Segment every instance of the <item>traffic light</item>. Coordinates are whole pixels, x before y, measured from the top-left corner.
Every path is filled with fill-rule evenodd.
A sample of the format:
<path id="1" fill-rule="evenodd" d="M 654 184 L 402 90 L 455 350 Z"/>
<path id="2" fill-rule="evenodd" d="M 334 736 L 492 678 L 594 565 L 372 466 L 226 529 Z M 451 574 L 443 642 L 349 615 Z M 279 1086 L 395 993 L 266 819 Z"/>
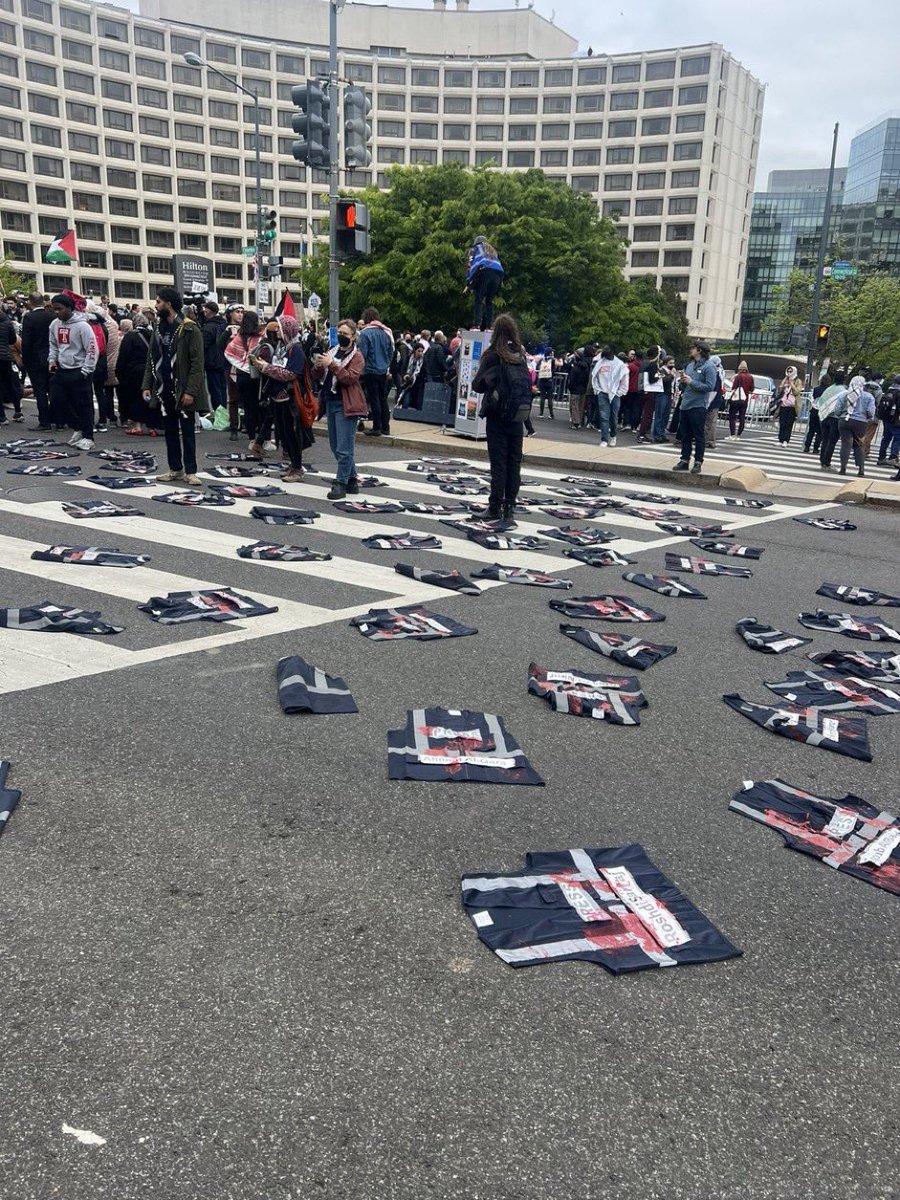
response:
<path id="1" fill-rule="evenodd" d="M 345 166 L 349 169 L 367 168 L 371 163 L 372 159 L 369 149 L 373 130 L 367 119 L 372 107 L 363 89 L 352 84 L 345 88 L 343 100 L 344 132 L 344 154 Z"/>
<path id="2" fill-rule="evenodd" d="M 345 256 L 366 255 L 371 253 L 368 209 L 366 205 L 355 200 L 339 199 L 337 209 L 336 246 L 338 253 Z"/>
<path id="3" fill-rule="evenodd" d="M 277 211 L 274 209 L 268 209 L 264 214 L 262 235 L 264 240 L 271 243 L 276 239 L 277 233 Z"/>
<path id="4" fill-rule="evenodd" d="M 827 346 L 830 328 L 828 324 L 819 324 L 816 328 L 816 348 L 823 351 Z"/>
<path id="5" fill-rule="evenodd" d="M 291 100 L 299 111 L 292 117 L 292 128 L 299 137 L 292 144 L 292 154 L 296 160 L 321 169 L 329 169 L 331 164 L 330 127 L 330 98 L 326 90 L 317 82 L 311 80 L 291 88 Z"/>

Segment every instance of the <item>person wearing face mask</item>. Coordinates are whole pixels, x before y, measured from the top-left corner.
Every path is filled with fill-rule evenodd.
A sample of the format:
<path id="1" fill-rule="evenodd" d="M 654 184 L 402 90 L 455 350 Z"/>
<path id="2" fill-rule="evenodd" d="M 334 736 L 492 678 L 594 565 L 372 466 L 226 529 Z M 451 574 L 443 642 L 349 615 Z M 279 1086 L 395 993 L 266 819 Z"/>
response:
<path id="1" fill-rule="evenodd" d="M 788 366 L 785 375 L 776 390 L 775 402 L 778 419 L 778 442 L 782 445 L 789 444 L 792 430 L 796 419 L 799 400 L 802 388 L 795 366 Z"/>
<path id="2" fill-rule="evenodd" d="M 237 333 L 226 346 L 224 353 L 226 360 L 234 369 L 239 403 L 244 411 L 245 426 L 249 441 L 247 453 L 258 460 L 266 450 L 274 450 L 274 444 L 268 440 L 271 429 L 271 418 L 268 407 L 261 402 L 259 372 L 251 361 L 251 356 L 262 341 L 259 318 L 256 312 L 245 310 Z"/>
<path id="3" fill-rule="evenodd" d="M 268 322 L 264 339 L 251 354 L 250 360 L 263 377 L 262 394 L 273 402 L 275 427 L 280 444 L 290 463 L 289 469 L 280 476 L 283 481 L 300 482 L 303 478 L 302 453 L 303 444 L 294 397 L 294 383 L 303 380 L 306 368 L 306 360 L 296 321 L 293 317 L 281 316 Z"/>
<path id="4" fill-rule="evenodd" d="M 869 429 L 869 425 L 875 418 L 876 406 L 874 397 L 866 389 L 866 379 L 858 374 L 852 378 L 846 391 L 838 397 L 834 407 L 834 416 L 837 417 L 840 431 L 840 474 L 845 475 L 850 454 L 852 450 L 859 477 L 864 475 L 865 451 L 865 442 Z"/>
<path id="5" fill-rule="evenodd" d="M 358 494 L 359 488 L 355 458 L 355 439 L 358 420 L 367 414 L 366 400 L 360 381 L 365 361 L 356 344 L 357 325 L 351 319 L 343 319 L 338 326 L 338 345 L 328 353 L 317 355 L 314 361 L 314 369 L 323 379 L 320 394 L 320 415 L 326 415 L 330 447 L 336 459 L 335 481 L 326 498 L 333 500 L 343 499 L 347 494 Z"/>
<path id="6" fill-rule="evenodd" d="M 240 405 L 237 391 L 236 370 L 224 356 L 226 347 L 238 333 L 244 314 L 244 307 L 237 303 L 226 306 L 225 327 L 217 336 L 216 347 L 226 365 L 225 380 L 229 418 L 230 440 L 235 441 L 239 439 L 240 421 Z"/>

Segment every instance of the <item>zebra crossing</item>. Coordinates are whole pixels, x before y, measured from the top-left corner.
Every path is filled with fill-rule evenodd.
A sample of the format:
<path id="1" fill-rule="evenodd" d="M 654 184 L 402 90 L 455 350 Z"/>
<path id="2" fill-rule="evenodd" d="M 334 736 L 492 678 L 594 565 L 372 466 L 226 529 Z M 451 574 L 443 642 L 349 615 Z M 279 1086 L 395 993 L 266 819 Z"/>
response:
<path id="1" fill-rule="evenodd" d="M 834 472 L 822 471 L 817 454 L 803 452 L 804 430 L 795 430 L 790 443 L 785 446 L 778 444 L 775 430 L 753 430 L 748 427 L 738 441 L 727 441 L 727 425 L 719 425 L 715 450 L 707 450 L 704 461 L 707 466 L 751 465 L 763 470 L 772 480 L 800 483 L 814 483 L 833 487 L 837 492 L 847 479 L 838 475 L 839 449 L 835 451 L 833 460 Z M 895 467 L 877 467 L 876 460 L 880 434 L 874 440 L 865 469 L 867 477 L 883 480 L 891 479 L 898 472 Z M 672 444 L 663 445 L 641 444 L 638 449 L 656 453 L 674 463 L 678 456 L 678 448 Z M 856 472 L 852 459 L 847 471 L 855 477 Z"/>
<path id="2" fill-rule="evenodd" d="M 462 573 L 496 561 L 573 579 L 586 592 L 599 585 L 592 568 L 564 555 L 565 544 L 541 537 L 542 529 L 567 522 L 534 510 L 517 514 L 519 533 L 547 542 L 541 550 L 499 551 L 480 546 L 427 513 L 345 514 L 334 509 L 324 495 L 332 481 L 323 462 L 322 474 L 311 474 L 301 483 L 279 483 L 284 493 L 266 499 L 267 506 L 313 509 L 320 514 L 311 526 L 271 527 L 251 518 L 252 499 L 236 499 L 233 506 L 220 508 L 185 507 L 155 503 L 151 498 L 174 490 L 155 482 L 126 494 L 141 516 L 78 519 L 63 512 L 62 500 L 108 498 L 110 492 L 81 478 L 34 479 L 21 485 L 0 478 L 0 608 L 44 602 L 95 610 L 126 629 L 114 639 L 0 629 L 0 694 L 19 692 L 334 623 L 344 622 L 371 607 L 395 607 L 417 603 L 471 616 L 472 600 L 394 572 L 395 561 Z M 251 620 L 161 628 L 136 610 L 153 595 L 229 586 L 278 611 Z M 728 508 L 722 495 L 665 487 L 685 519 L 720 522 L 733 532 L 829 507 L 776 504 L 762 511 Z M 401 457 L 360 463 L 360 470 L 377 476 L 386 485 L 363 493 L 379 500 L 450 502 L 460 499 L 407 468 L 417 460 Z M 602 510 L 593 523 L 616 532 L 611 547 L 628 556 L 686 542 L 686 538 L 663 533 L 652 521 L 614 510 Z M 102 545 L 151 556 L 151 563 L 129 570 L 33 560 L 32 551 L 61 544 Z M 238 558 L 237 547 L 262 538 L 301 544 L 333 556 L 326 561 L 278 562 Z M 364 536 L 407 532 L 436 534 L 441 548 L 374 552 L 360 545 Z M 557 501 L 563 473 L 526 468 L 522 495 Z M 614 480 L 608 495 L 634 494 L 655 510 L 665 506 L 651 500 L 656 489 Z M 508 586 L 504 581 L 481 580 L 484 592 Z M 484 461 L 470 461 L 466 470 L 484 471 Z M 208 469 L 200 474 L 212 483 Z"/>

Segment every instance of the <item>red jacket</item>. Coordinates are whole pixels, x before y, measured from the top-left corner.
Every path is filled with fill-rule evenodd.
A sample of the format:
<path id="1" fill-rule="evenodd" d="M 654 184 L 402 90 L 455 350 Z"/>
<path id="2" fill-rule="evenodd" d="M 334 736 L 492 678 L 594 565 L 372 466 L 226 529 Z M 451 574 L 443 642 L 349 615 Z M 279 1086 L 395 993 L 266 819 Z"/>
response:
<path id="1" fill-rule="evenodd" d="M 740 390 L 743 394 L 743 399 L 748 400 L 751 394 L 755 389 L 755 382 L 753 376 L 748 372 L 738 372 L 732 379 L 731 398 L 741 403 L 741 396 L 735 397 L 735 391 Z"/>
<path id="2" fill-rule="evenodd" d="M 641 371 L 641 362 L 636 358 L 627 363 L 629 376 L 628 387 L 628 392 L 633 393 L 639 391 L 639 379 Z"/>
<path id="3" fill-rule="evenodd" d="M 355 416 L 367 416 L 367 406 L 364 391 L 359 381 L 364 367 L 364 360 L 361 351 L 356 347 L 353 353 L 342 363 L 329 362 L 325 367 L 317 366 L 316 373 L 320 378 L 330 371 L 339 385 L 344 415 L 348 417 Z"/>

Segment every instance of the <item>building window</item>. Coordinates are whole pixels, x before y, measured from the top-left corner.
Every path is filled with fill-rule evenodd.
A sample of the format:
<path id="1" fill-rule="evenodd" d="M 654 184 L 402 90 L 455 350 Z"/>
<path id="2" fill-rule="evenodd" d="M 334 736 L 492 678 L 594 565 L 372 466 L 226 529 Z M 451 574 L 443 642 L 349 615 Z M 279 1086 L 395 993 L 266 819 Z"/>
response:
<path id="1" fill-rule="evenodd" d="M 100 67 L 113 70 L 125 72 L 130 72 L 130 63 L 129 54 L 104 48 L 100 48 L 99 63 Z"/>
<path id="2" fill-rule="evenodd" d="M 405 147 L 382 146 L 378 148 L 377 156 L 380 163 L 405 163 Z"/>
<path id="3" fill-rule="evenodd" d="M 226 210 L 214 209 L 212 215 L 212 222 L 215 227 L 223 227 L 240 229 L 240 213 Z M 287 193 L 281 192 L 279 196 L 279 202 L 283 205 L 289 203 L 283 198 Z M 282 228 L 284 228 L 283 223 L 287 218 L 282 217 Z"/>
<path id="4" fill-rule="evenodd" d="M 107 157 L 110 157 L 134 161 L 135 157 L 135 148 L 133 142 L 128 142 L 117 139 L 105 138 L 105 149 Z M 142 150 L 142 157 L 143 161 L 152 161 L 145 158 Z"/>
<path id="5" fill-rule="evenodd" d="M 212 188 L 212 199 L 225 202 L 240 202 L 240 190 L 239 186 L 218 181 L 213 179 Z"/>
<path id="6" fill-rule="evenodd" d="M 436 123 L 413 121 L 410 126 L 412 138 L 420 140 L 436 140 L 438 135 L 438 127 Z"/>
<path id="7" fill-rule="evenodd" d="M 18 63 L 15 57 L 5 54 L 0 54 L 0 74 L 18 78 Z M 30 69 L 34 64 L 28 63 L 26 66 L 26 76 L 31 79 Z M 43 80 L 35 79 L 36 82 L 46 82 Z M 52 67 L 47 69 L 52 71 Z"/>
<path id="8" fill-rule="evenodd" d="M 521 88 L 530 87 L 537 88 L 539 85 L 539 71 L 528 69 L 513 69 L 511 72 L 511 78 L 510 83 L 512 88 Z"/>
<path id="9" fill-rule="evenodd" d="M 670 197 L 668 201 L 668 211 L 669 215 L 691 215 L 696 213 L 697 209 L 697 196 L 682 196 L 680 197 Z"/>
<path id="10" fill-rule="evenodd" d="M 487 88 L 491 89 L 504 88 L 506 84 L 506 70 L 479 69 L 478 74 L 478 84 L 479 88 Z"/>
<path id="11" fill-rule="evenodd" d="M 378 137 L 399 138 L 404 138 L 406 134 L 406 123 L 403 121 L 379 119 L 377 123 Z M 436 126 L 434 126 L 435 134 L 436 137 Z M 412 135 L 415 136 L 426 136 L 424 135 Z"/>
<path id="12" fill-rule="evenodd" d="M 214 239 L 214 250 L 216 253 L 235 254 L 239 254 L 241 250 L 242 240 L 236 237 L 230 237 L 216 236 Z"/>
<path id="13" fill-rule="evenodd" d="M 172 53 L 182 58 L 187 53 L 201 54 L 201 48 L 200 40 L 195 38 L 177 34 L 173 32 L 170 36 L 170 42 Z"/>
<path id="14" fill-rule="evenodd" d="M 638 91 L 623 91 L 621 92 L 613 92 L 610 96 L 610 111 L 627 111 L 636 109 L 638 106 Z"/>
<path id="15" fill-rule="evenodd" d="M 501 96 L 479 96 L 477 99 L 477 112 L 481 115 L 502 115 L 505 111 L 505 98 Z M 514 112 L 512 105 L 517 101 L 511 100 L 510 112 Z M 524 110 L 527 112 L 536 112 L 536 100 L 534 109 Z"/>
<path id="16" fill-rule="evenodd" d="M 98 15 L 97 31 L 99 37 L 105 38 L 122 42 L 128 42 L 128 29 L 127 24 L 104 17 Z"/>
<path id="17" fill-rule="evenodd" d="M 27 18 L 39 20 L 45 23 L 52 23 L 53 17 L 52 5 L 44 0 L 22 0 L 22 15 Z"/>
<path id="18" fill-rule="evenodd" d="M 261 153 L 272 153 L 272 136 L 265 134 L 259 134 L 260 146 Z M 254 151 L 256 137 L 255 132 L 248 131 L 244 133 L 244 149 L 250 151 Z"/>
<path id="19" fill-rule="evenodd" d="M 668 88 L 666 89 L 651 89 L 644 92 L 643 97 L 643 106 L 645 109 L 650 108 L 662 108 L 671 106 L 673 102 L 673 89 Z"/>
<path id="20" fill-rule="evenodd" d="M 142 182 L 144 190 L 149 192 L 167 194 L 171 194 L 172 190 L 172 182 L 171 177 L 145 173 L 142 176 Z"/>
<path id="21" fill-rule="evenodd" d="M 174 218 L 172 205 L 161 204 L 150 202 L 145 202 L 145 219 L 171 223 Z M 171 230 L 147 230 L 147 236 L 148 244 L 158 247 L 174 246 L 174 239 Z"/>
<path id="22" fill-rule="evenodd" d="M 345 64 L 345 69 L 348 77 L 351 81 L 358 82 L 372 82 L 372 65 L 363 63 L 353 62 Z"/>
<path id="23" fill-rule="evenodd" d="M 635 201 L 635 216 L 650 216 L 661 215 L 663 210 L 663 202 L 662 198 L 642 198 Z"/>
<path id="24" fill-rule="evenodd" d="M 601 93 L 592 93 L 578 96 L 576 100 L 576 112 L 599 112 L 603 111 L 605 102 L 605 96 Z"/>
<path id="25" fill-rule="evenodd" d="M 606 191 L 630 191 L 632 187 L 632 179 L 633 177 L 631 173 L 609 173 L 605 174 L 604 187 Z"/>
<path id="26" fill-rule="evenodd" d="M 211 119 L 220 119 L 236 121 L 238 116 L 238 109 L 236 104 L 218 100 L 209 100 L 209 114 Z"/>
<path id="27" fill-rule="evenodd" d="M 406 110 L 406 96 L 395 93 L 380 93 L 378 103 L 378 110 L 386 112 L 402 112 Z M 434 103 L 434 108 L 430 109 L 418 109 L 413 111 L 437 111 L 437 97 L 433 97 Z M 290 126 L 290 120 L 286 123 Z"/>
<path id="28" fill-rule="evenodd" d="M 536 126 L 533 124 L 510 124 L 508 130 L 508 137 L 510 141 L 519 141 L 532 142 L 536 140 Z"/>
<path id="29" fill-rule="evenodd" d="M 445 68 L 444 75 L 444 86 L 455 88 L 471 88 L 473 75 L 471 70 L 465 70 Z"/>
<path id="30" fill-rule="evenodd" d="M 640 80 L 641 67 L 639 62 L 614 65 L 612 69 L 612 79 L 612 84 L 636 82 Z"/>
<path id="31" fill-rule="evenodd" d="M 206 167 L 206 159 L 204 154 L 200 152 L 178 150 L 176 153 L 176 165 L 179 169 L 183 169 L 195 171 L 205 171 Z M 179 180 L 179 188 L 183 182 L 192 187 L 199 181 L 183 181 Z"/>
<path id="32" fill-rule="evenodd" d="M 138 55 L 135 61 L 135 71 L 138 76 L 160 80 L 165 80 L 167 77 L 166 64 L 164 61 L 145 57 Z"/>
<path id="33" fill-rule="evenodd" d="M 708 88 L 705 84 L 703 85 L 692 85 L 679 88 L 678 101 L 679 105 L 683 105 L 702 104 L 707 102 Z"/>
<path id="34" fill-rule="evenodd" d="M 296 190 L 281 189 L 279 193 L 279 203 L 285 207 L 302 208 L 307 206 L 306 194 Z"/>
<path id="35" fill-rule="evenodd" d="M 55 40 L 53 35 L 26 28 L 22 31 L 25 49 L 53 56 L 55 52 Z M 14 30 L 13 26 L 8 26 L 9 30 Z M 89 58 L 81 61 L 91 61 Z M 11 44 L 15 44 L 14 39 Z"/>
<path id="36" fill-rule="evenodd" d="M 476 127 L 476 140 L 481 142 L 485 141 L 500 142 L 503 140 L 503 126 L 491 124 L 478 124 Z"/>
<path id="37" fill-rule="evenodd" d="M 437 153 L 436 149 L 424 148 L 412 148 L 410 154 L 410 163 L 417 165 L 433 165 L 437 163 Z"/>
<path id="38" fill-rule="evenodd" d="M 631 266 L 634 268 L 657 267 L 659 260 L 659 251 L 642 250 L 640 251 L 632 251 L 631 256 Z"/>
<path id="39" fill-rule="evenodd" d="M 241 61 L 243 66 L 255 69 L 268 70 L 271 68 L 271 56 L 269 51 L 248 47 L 242 47 L 241 52 Z"/>
<path id="40" fill-rule="evenodd" d="M 469 154 L 468 150 L 449 149 L 443 149 L 442 160 L 445 163 L 456 163 L 467 166 L 469 163 Z"/>
<path id="41" fill-rule="evenodd" d="M 197 125 L 180 122 L 175 122 L 175 136 L 177 140 L 185 142 L 200 143 L 204 142 L 204 131 L 202 127 Z"/>
<path id="42" fill-rule="evenodd" d="M 538 108 L 538 102 L 537 97 L 512 97 L 510 100 L 510 115 L 533 115 L 537 114 Z M 500 107 L 498 111 L 502 112 L 504 108 Z"/>
<path id="43" fill-rule="evenodd" d="M 141 107 L 150 107 L 164 109 L 168 108 L 168 99 L 166 93 L 160 90 L 148 87 L 138 86 L 137 91 L 138 105 Z"/>
<path id="44" fill-rule="evenodd" d="M 291 54 L 278 53 L 276 56 L 276 69 L 279 74 L 300 76 L 306 73 L 306 61 L 304 57 Z M 209 43 L 207 43 L 207 50 L 209 53 Z"/>
<path id="45" fill-rule="evenodd" d="M 600 149 L 577 149 L 573 151 L 573 167 L 599 166 L 601 162 L 601 153 Z"/>
<path id="46" fill-rule="evenodd" d="M 671 173 L 671 187 L 678 188 L 699 187 L 699 170 L 673 170 Z"/>
<path id="47" fill-rule="evenodd" d="M 24 203 L 28 203 L 28 188 L 27 184 L 16 181 L 8 180 L 0 180 L 0 199 Z M 39 189 L 38 190 L 50 191 L 51 189 Z"/>
<path id="48" fill-rule="evenodd" d="M 687 142 L 685 143 L 675 143 L 673 157 L 675 161 L 697 160 L 701 158 L 702 142 Z"/>
<path id="49" fill-rule="evenodd" d="M 108 186 L 133 191 L 135 190 L 137 183 L 136 173 L 129 170 L 108 167 L 106 173 Z"/>
<path id="50" fill-rule="evenodd" d="M 84 269 L 101 269 L 105 270 L 107 266 L 107 254 L 105 251 L 89 249 L 89 250 L 82 249 L 79 254 L 79 265 Z M 100 238 L 96 240 L 102 240 L 102 233 Z"/>
<path id="51" fill-rule="evenodd" d="M 139 118 L 139 126 L 141 134 L 167 139 L 169 136 L 169 120 L 162 118 L 141 115 Z M 155 161 L 157 160 L 144 159 L 144 161 Z"/>
<path id="52" fill-rule="evenodd" d="M 633 163 L 634 159 L 634 146 L 622 146 L 620 147 L 608 147 L 606 153 L 606 159 L 607 165 L 620 165 Z"/>
<path id="53" fill-rule="evenodd" d="M 192 67 L 175 64 L 172 68 L 172 78 L 174 83 L 197 87 L 203 86 L 203 75 L 201 71 Z M 222 86 L 222 85 L 210 80 L 210 87 Z"/>
<path id="54" fill-rule="evenodd" d="M 117 297 L 123 300 L 138 300 L 142 298 L 144 294 L 144 290 L 143 285 L 139 282 L 120 280 L 116 280 L 114 290 Z"/>
<path id="55" fill-rule="evenodd" d="M 57 76 L 55 67 L 35 62 L 27 61 L 26 66 L 26 79 L 31 82 L 47 85 L 56 86 Z M 16 60 L 0 54 L 0 72 L 17 77 L 18 71 Z M 66 80 L 67 86 L 73 87 L 77 90 L 93 92 L 93 81 L 90 77 L 73 72 L 64 72 L 64 76 L 71 76 L 80 80 L 88 79 L 90 87 L 78 87 Z"/>
<path id="56" fill-rule="evenodd" d="M 675 134 L 703 132 L 705 127 L 705 113 L 700 112 L 688 114 L 678 115 L 676 119 Z"/>
<path id="57" fill-rule="evenodd" d="M 37 93 L 28 93 L 28 103 L 29 111 L 38 114 L 53 117 L 59 117 L 59 107 L 58 102 L 55 97 Z M 72 116 L 68 111 L 68 102 L 67 105 L 67 115 Z M 80 119 L 76 117 L 74 119 Z"/>
<path id="58" fill-rule="evenodd" d="M 599 190 L 599 175 L 587 175 L 585 176 L 573 176 L 571 180 L 571 187 L 576 191 L 591 192 L 595 192 Z"/>
<path id="59" fill-rule="evenodd" d="M 476 167 L 484 167 L 490 165 L 496 167 L 501 165 L 502 152 L 490 150 L 476 150 L 475 155 L 475 163 Z"/>
<path id="60" fill-rule="evenodd" d="M 446 141 L 469 141 L 471 134 L 471 127 L 468 123 L 464 124 L 455 124 L 445 123 L 443 126 L 443 139 Z M 448 160 L 445 153 L 444 161 L 462 161 L 457 159 L 452 159 Z"/>
<path id="61" fill-rule="evenodd" d="M 118 226 L 115 225 L 111 227 L 111 241 L 120 244 L 140 245 L 140 232 L 136 227 Z"/>
<path id="62" fill-rule="evenodd" d="M 173 268 L 173 261 L 171 257 L 148 256 L 147 264 L 148 266 L 148 273 L 153 274 L 167 275 L 171 276 Z M 174 245 L 174 236 L 171 244 Z"/>
<path id="63" fill-rule="evenodd" d="M 383 84 L 406 85 L 406 67 L 390 65 L 379 65 L 378 70 L 378 80 L 379 84 Z"/>
<path id="64" fill-rule="evenodd" d="M 507 165 L 510 167 L 532 167 L 534 164 L 534 151 L 516 150 L 511 150 L 507 152 Z"/>
<path id="65" fill-rule="evenodd" d="M 31 233 L 31 216 L 27 213 L 23 213 L 4 211 L 2 214 L 2 227 L 13 232 L 24 233 Z"/>
<path id="66" fill-rule="evenodd" d="M 207 41 L 206 56 L 210 61 L 235 66 L 237 59 L 235 46 Z M 303 60 L 300 60 L 301 64 L 299 69 L 302 74 L 304 69 Z"/>
<path id="67" fill-rule="evenodd" d="M 633 138 L 636 134 L 636 120 L 627 120 L 619 119 L 608 121 L 607 130 L 609 138 Z M 578 127 L 576 124 L 576 131 Z"/>
<path id="68" fill-rule="evenodd" d="M 664 117 L 644 118 L 642 121 L 641 136 L 654 136 L 665 135 L 669 133 L 670 125 L 670 117 Z"/>
<path id="69" fill-rule="evenodd" d="M 657 224 L 652 225 L 638 225 L 633 228 L 632 235 L 632 242 L 659 242 L 661 235 L 661 226 Z"/>
<path id="70" fill-rule="evenodd" d="M 637 185 L 638 190 L 653 190 L 664 188 L 665 184 L 665 171 L 657 172 L 638 172 Z"/>
<path id="71" fill-rule="evenodd" d="M 658 60 L 645 63 L 645 79 L 648 81 L 671 79 L 675 78 L 676 68 L 675 60 Z"/>
<path id="72" fill-rule="evenodd" d="M 682 77 L 708 74 L 710 69 L 710 56 L 707 55 L 682 58 L 681 63 L 680 74 Z"/>
<path id="73" fill-rule="evenodd" d="M 60 233 L 60 218 L 55 216 L 50 216 L 40 215 L 38 219 L 39 233 L 42 236 L 47 236 L 54 238 Z"/>
<path id="74" fill-rule="evenodd" d="M 66 195 L 64 191 L 55 188 L 38 185 L 36 188 L 36 197 L 37 205 L 46 207 L 63 208 L 67 207 Z M 24 171 L 24 156 L 20 156 L 23 163 L 22 168 Z M 3 161 L 0 157 L 0 165 L 8 165 Z"/>
<path id="75" fill-rule="evenodd" d="M 569 87 L 572 85 L 573 75 L 571 68 L 546 68 L 544 72 L 544 83 L 546 87 Z"/>
<path id="76" fill-rule="evenodd" d="M 214 175 L 230 175 L 235 176 L 240 173 L 240 164 L 238 159 L 231 157 L 216 155 L 211 155 L 211 170 Z"/>
<path id="77" fill-rule="evenodd" d="M 602 122 L 576 122 L 574 128 L 574 136 L 576 140 L 595 139 L 600 139 L 602 132 Z"/>
<path id="78" fill-rule="evenodd" d="M 63 160 L 43 155 L 33 154 L 33 167 L 35 174 L 59 178 L 63 178 L 65 174 Z"/>
<path id="79" fill-rule="evenodd" d="M 86 43 L 66 38 L 62 38 L 61 43 L 62 53 L 62 57 L 67 60 L 77 62 L 84 64 L 92 64 L 93 60 L 93 50 L 91 45 Z"/>
<path id="80" fill-rule="evenodd" d="M 437 69 L 429 68 L 413 67 L 411 73 L 413 86 L 437 87 L 439 84 L 439 73 Z"/>
<path id="81" fill-rule="evenodd" d="M 179 206 L 178 213 L 179 220 L 183 223 L 204 226 L 208 224 L 208 216 L 206 210 L 198 207 Z"/>
<path id="82" fill-rule="evenodd" d="M 472 103 L 470 97 L 458 96 L 445 96 L 444 101 L 444 112 L 450 114 L 470 114 Z"/>
<path id="83" fill-rule="evenodd" d="M 95 155 L 99 154 L 99 140 L 96 136 L 75 131 L 69 131 L 68 136 L 68 144 L 70 149 L 79 152 Z"/>
<path id="84" fill-rule="evenodd" d="M 628 216 L 630 212 L 630 200 L 626 199 L 618 199 L 614 200 L 604 200 L 602 210 L 603 216 L 614 220 L 624 216 Z"/>
<path id="85" fill-rule="evenodd" d="M 411 111 L 417 113 L 438 113 L 438 96 L 414 95 L 411 98 Z"/>
<path id="86" fill-rule="evenodd" d="M 641 146 L 639 161 L 642 163 L 651 163 L 666 162 L 668 155 L 668 144 L 653 144 Z"/>
<path id="87" fill-rule="evenodd" d="M 101 95 L 105 98 L 130 103 L 131 101 L 131 85 L 115 80 L 101 79 Z"/>
<path id="88" fill-rule="evenodd" d="M 73 193 L 73 206 L 75 210 L 80 212 L 103 213 L 103 197 L 97 194 L 91 193 L 84 193 L 79 191 Z M 103 226 L 96 226 L 102 231 Z"/>
<path id="89" fill-rule="evenodd" d="M 569 125 L 566 123 L 544 123 L 541 128 L 541 134 L 542 140 L 568 140 L 569 134 Z"/>
<path id="90" fill-rule="evenodd" d="M 229 130 L 216 127 L 210 130 L 210 144 L 214 146 L 232 148 L 238 148 L 239 142 L 238 134 L 236 130 Z"/>
<path id="91" fill-rule="evenodd" d="M 597 84 L 602 84 L 606 82 L 607 67 L 603 66 L 579 67 L 578 74 L 578 85 L 581 86 Z"/>
<path id="92" fill-rule="evenodd" d="M 112 257 L 114 271 L 122 271 L 134 273 L 141 273 L 141 257 L 138 255 L 119 253 L 114 253 Z"/>
<path id="93" fill-rule="evenodd" d="M 59 17 L 60 25 L 65 28 L 89 34 L 91 33 L 91 22 L 89 13 L 80 11 L 72 10 L 61 6 L 59 10 Z"/>
<path id="94" fill-rule="evenodd" d="M 664 253 L 664 266 L 669 267 L 690 267 L 692 259 L 692 250 L 689 249 L 685 250 L 666 250 Z"/>
<path id="95" fill-rule="evenodd" d="M 59 128 L 33 124 L 31 124 L 31 139 L 33 143 L 44 147 L 61 148 L 61 134 Z M 18 140 L 23 140 L 23 129 L 22 122 L 5 119 L 8 127 L 4 130 L 5 136 L 14 138 Z"/>
<path id="96" fill-rule="evenodd" d="M 567 96 L 545 96 L 543 100 L 543 112 L 546 114 L 556 114 L 569 113 L 571 110 L 571 97 Z"/>
<path id="97" fill-rule="evenodd" d="M 693 241 L 694 237 L 695 227 L 694 223 L 686 224 L 669 224 L 667 227 L 667 241 Z"/>
<path id="98" fill-rule="evenodd" d="M 165 48 L 165 40 L 163 32 L 136 25 L 134 28 L 134 40 L 136 45 L 145 48 L 163 51 Z"/>
<path id="99" fill-rule="evenodd" d="M 541 167 L 566 167 L 568 164 L 568 150 L 562 149 L 541 150 L 540 163 Z"/>

